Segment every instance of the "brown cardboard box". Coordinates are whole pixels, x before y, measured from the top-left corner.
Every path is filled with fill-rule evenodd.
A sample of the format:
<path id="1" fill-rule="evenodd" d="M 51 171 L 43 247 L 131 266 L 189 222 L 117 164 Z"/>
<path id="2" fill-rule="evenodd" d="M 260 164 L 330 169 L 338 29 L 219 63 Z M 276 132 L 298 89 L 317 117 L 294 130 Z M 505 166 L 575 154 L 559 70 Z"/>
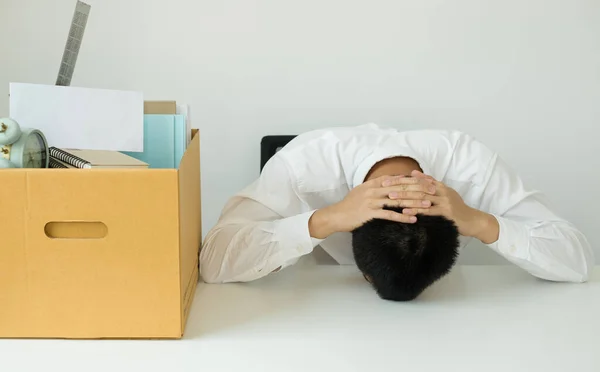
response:
<path id="1" fill-rule="evenodd" d="M 0 171 L 0 180 L 4 191 L 0 199 L 1 218 L 0 223 L 0 338 L 180 338 L 183 334 L 198 279 L 198 252 L 201 242 L 199 135 L 195 135 L 177 169 L 7 169 Z"/>
<path id="2" fill-rule="evenodd" d="M 144 101 L 144 114 L 176 114 L 176 101 Z"/>

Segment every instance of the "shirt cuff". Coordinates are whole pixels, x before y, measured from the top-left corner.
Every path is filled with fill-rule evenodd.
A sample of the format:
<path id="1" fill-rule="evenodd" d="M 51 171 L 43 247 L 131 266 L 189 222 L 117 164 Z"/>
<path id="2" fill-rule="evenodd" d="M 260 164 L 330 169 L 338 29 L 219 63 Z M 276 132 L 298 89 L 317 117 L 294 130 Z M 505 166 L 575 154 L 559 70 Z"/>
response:
<path id="1" fill-rule="evenodd" d="M 497 215 L 492 214 L 498 222 L 499 226 L 499 238 L 494 242 L 486 245 L 499 254 L 513 262 L 518 261 L 527 260 L 529 256 L 529 236 L 528 229 L 520 223 L 505 218 Z"/>
<path id="2" fill-rule="evenodd" d="M 324 239 L 317 239 L 310 236 L 309 227 L 309 221 L 315 210 L 314 210 L 282 219 L 276 222 L 275 230 L 272 239 L 277 242 L 288 251 L 292 251 L 296 253 L 291 255 L 294 256 L 311 253 L 314 247 L 321 243 Z"/>

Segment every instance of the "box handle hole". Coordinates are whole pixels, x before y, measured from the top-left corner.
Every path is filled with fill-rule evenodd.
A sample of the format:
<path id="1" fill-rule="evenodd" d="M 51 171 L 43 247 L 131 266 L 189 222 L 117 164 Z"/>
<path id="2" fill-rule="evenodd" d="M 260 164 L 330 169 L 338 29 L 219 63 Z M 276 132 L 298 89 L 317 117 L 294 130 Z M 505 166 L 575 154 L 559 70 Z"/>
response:
<path id="1" fill-rule="evenodd" d="M 103 222 L 81 221 L 53 221 L 47 223 L 44 228 L 45 233 L 48 238 L 57 239 L 100 239 L 105 238 L 108 232 L 108 228 Z"/>

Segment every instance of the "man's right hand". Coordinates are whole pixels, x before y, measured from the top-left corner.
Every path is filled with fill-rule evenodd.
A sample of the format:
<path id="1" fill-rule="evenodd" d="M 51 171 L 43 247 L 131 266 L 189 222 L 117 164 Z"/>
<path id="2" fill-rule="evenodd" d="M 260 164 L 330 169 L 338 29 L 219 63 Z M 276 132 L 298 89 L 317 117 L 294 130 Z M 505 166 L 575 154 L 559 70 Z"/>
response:
<path id="1" fill-rule="evenodd" d="M 405 223 L 416 223 L 416 217 L 382 209 L 386 206 L 393 207 L 428 208 L 432 205 L 427 196 L 435 195 L 435 187 L 430 179 L 410 177 L 399 177 L 383 176 L 365 182 L 350 191 L 342 201 L 314 212 L 309 221 L 309 231 L 312 238 L 323 239 L 336 232 L 349 232 L 368 221 L 376 218 Z"/>

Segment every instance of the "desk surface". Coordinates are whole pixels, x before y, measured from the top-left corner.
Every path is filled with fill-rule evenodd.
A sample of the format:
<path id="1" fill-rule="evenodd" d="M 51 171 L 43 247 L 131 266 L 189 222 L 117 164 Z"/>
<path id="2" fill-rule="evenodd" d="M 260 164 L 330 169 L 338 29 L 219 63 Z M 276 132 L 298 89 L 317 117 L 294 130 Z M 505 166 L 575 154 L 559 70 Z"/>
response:
<path id="1" fill-rule="evenodd" d="M 3 370 L 30 370 L 61 366 L 61 371 L 119 371 L 123 370 L 166 371 L 168 367 L 178 371 L 362 371 L 487 371 L 551 371 L 600 372 L 600 266 L 591 281 L 583 284 L 554 283 L 537 280 L 513 266 L 459 266 L 448 276 L 427 290 L 419 299 L 409 303 L 397 303 L 380 300 L 354 267 L 298 265 L 253 283 L 217 285 L 199 284 L 185 336 L 182 340 L 101 340 L 83 341 L 61 340 L 0 340 L 0 362 Z"/>

